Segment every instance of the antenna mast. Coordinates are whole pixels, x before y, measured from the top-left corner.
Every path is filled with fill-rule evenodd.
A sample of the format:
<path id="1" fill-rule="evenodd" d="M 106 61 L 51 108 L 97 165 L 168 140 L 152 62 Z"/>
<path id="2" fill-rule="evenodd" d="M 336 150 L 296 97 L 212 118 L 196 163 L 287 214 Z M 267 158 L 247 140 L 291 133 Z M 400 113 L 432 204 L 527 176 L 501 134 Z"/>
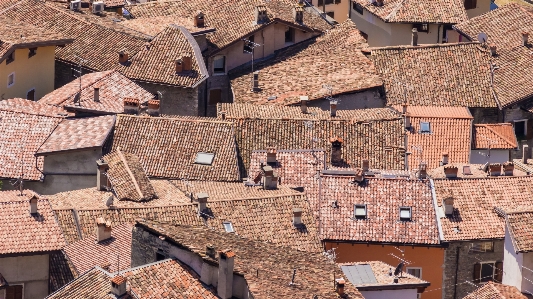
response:
<path id="1" fill-rule="evenodd" d="M 79 69 L 77 70 L 73 68 L 72 69 L 73 72 L 77 72 L 78 73 L 79 83 L 79 90 L 77 94 L 75 96 L 74 101 L 75 105 L 81 106 L 81 93 L 82 87 L 81 83 L 82 71 L 82 65 L 88 61 L 84 59 L 76 55 L 75 54 L 75 58 L 79 59 L 78 66 Z"/>
<path id="2" fill-rule="evenodd" d="M 249 40 L 250 39 L 243 39 L 245 45 L 244 50 L 244 52 L 252 55 L 251 65 L 252 67 L 252 74 L 254 73 L 254 50 L 256 47 L 260 47 L 261 45 Z M 252 90 L 253 90 L 254 84 L 254 79 L 252 75 Z"/>

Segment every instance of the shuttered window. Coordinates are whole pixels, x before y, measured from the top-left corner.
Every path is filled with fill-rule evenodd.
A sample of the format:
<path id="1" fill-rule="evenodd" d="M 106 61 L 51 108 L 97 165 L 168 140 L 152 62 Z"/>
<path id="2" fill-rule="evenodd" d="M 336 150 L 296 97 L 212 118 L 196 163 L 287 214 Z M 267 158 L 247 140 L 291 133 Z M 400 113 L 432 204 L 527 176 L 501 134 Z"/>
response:
<path id="1" fill-rule="evenodd" d="M 23 297 L 23 286 L 21 285 L 16 285 L 12 286 L 8 286 L 6 289 L 6 299 L 22 299 Z"/>

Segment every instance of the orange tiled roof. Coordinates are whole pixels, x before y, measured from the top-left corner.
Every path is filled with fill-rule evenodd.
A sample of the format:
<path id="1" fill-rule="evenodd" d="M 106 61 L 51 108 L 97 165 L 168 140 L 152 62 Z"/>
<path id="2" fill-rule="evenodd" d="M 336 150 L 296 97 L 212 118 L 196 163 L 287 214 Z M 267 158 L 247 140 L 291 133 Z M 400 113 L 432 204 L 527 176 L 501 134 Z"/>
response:
<path id="1" fill-rule="evenodd" d="M 456 25 L 453 27 L 458 31 L 473 41 L 478 41 L 477 37 L 481 32 L 485 33 L 488 37 L 487 43 L 494 44 L 497 46 L 497 56 L 491 58 L 492 62 L 497 68 L 494 72 L 494 87 L 498 100 L 503 108 L 525 99 L 530 98 L 533 94 L 533 88 L 530 83 L 533 79 L 533 67 L 529 62 L 531 55 L 531 35 L 533 31 L 533 15 L 528 8 L 516 3 L 511 3 L 489 12 Z M 528 47 L 522 46 L 522 32 L 527 32 L 530 36 Z"/>
<path id="2" fill-rule="evenodd" d="M 172 180 L 171 184 L 180 189 L 186 196 L 190 200 L 187 202 L 191 202 L 190 198 L 191 194 L 194 198 L 199 193 L 208 193 L 210 201 L 250 198 L 269 197 L 275 197 L 280 196 L 300 194 L 301 193 L 293 189 L 285 183 L 279 184 L 277 189 L 268 190 L 263 188 L 263 186 L 247 186 L 242 182 L 227 182 L 205 181 Z"/>
<path id="3" fill-rule="evenodd" d="M 529 252 L 533 251 L 533 207 L 529 207 L 528 211 L 522 211 L 510 212 L 506 213 L 506 219 L 509 232 L 512 238 L 513 245 L 516 252 Z"/>
<path id="4" fill-rule="evenodd" d="M 371 58 L 377 70 L 383 77 L 387 103 L 391 105 L 403 105 L 407 100 L 409 105 L 420 106 L 451 106 L 492 108 L 498 107 L 493 95 L 490 78 L 490 58 L 487 50 L 477 43 L 458 43 L 460 44 L 424 45 L 416 47 L 406 46 L 397 46 L 372 50 Z"/>
<path id="5" fill-rule="evenodd" d="M 515 177 L 508 177 L 499 177 L 464 179 L 435 179 L 434 183 L 438 206 L 442 206 L 443 198 L 450 196 L 454 198 L 454 210 L 453 215 L 440 218 L 445 241 L 450 241 L 504 238 L 505 232 L 505 220 L 498 216 L 494 209 L 496 207 L 506 210 L 512 208 L 518 203 L 525 205 L 532 205 L 533 191 L 531 187 L 533 183 L 533 177 L 529 176 Z"/>
<path id="6" fill-rule="evenodd" d="M 468 19 L 463 2 L 455 0 L 450 1 L 412 0 L 385 0 L 383 6 L 379 6 L 364 0 L 355 0 L 355 2 L 363 6 L 366 10 L 379 18 L 385 22 L 404 23 L 435 23 L 454 24 L 464 21 Z"/>
<path id="7" fill-rule="evenodd" d="M 76 270 L 72 264 L 65 255 L 64 251 L 58 251 L 50 254 L 50 292 L 54 292 L 78 277 Z"/>
<path id="8" fill-rule="evenodd" d="M 514 131 L 513 125 L 510 123 L 501 123 L 497 124 L 478 124 L 474 125 L 474 148 L 479 149 L 486 149 L 490 148 L 495 149 L 515 149 L 517 146 L 517 140 Z"/>
<path id="9" fill-rule="evenodd" d="M 0 232 L 0 254 L 10 254 L 57 251 L 66 245 L 65 240 L 60 227 L 57 222 L 49 202 L 44 199 L 37 199 L 37 214 L 30 214 L 30 206 L 29 201 L 22 201 L 0 202 L 0 225 L 3 229 Z"/>
<path id="10" fill-rule="evenodd" d="M 462 178 L 487 178 L 491 174 L 488 172 L 483 170 L 484 165 L 482 164 L 455 163 L 450 164 L 458 168 L 457 178 Z M 444 166 L 440 166 L 433 169 L 428 170 L 427 174 L 434 179 L 446 178 L 444 171 Z M 515 160 L 514 165 L 513 176 L 525 176 L 528 174 L 518 166 Z M 470 170 L 470 174 L 466 174 L 465 171 L 466 171 L 465 167 L 468 167 Z M 500 175 L 504 175 L 504 172 L 501 172 Z"/>
<path id="11" fill-rule="evenodd" d="M 527 299 L 528 297 L 523 294 L 515 287 L 489 281 L 489 282 L 477 289 L 473 292 L 462 298 L 464 299 Z"/>
<path id="12" fill-rule="evenodd" d="M 169 25 L 174 24 L 186 28 L 193 36 L 212 32 L 216 29 L 208 27 L 194 27 L 194 21 L 192 15 L 189 17 L 182 17 L 178 15 L 166 15 L 152 18 L 148 17 L 140 18 L 136 18 L 128 20 L 123 20 L 120 24 L 133 30 L 135 30 L 151 36 L 155 36 L 162 31 L 168 27 Z"/>
<path id="13" fill-rule="evenodd" d="M 253 73 L 249 64 L 230 72 L 230 79 L 235 101 L 239 103 L 247 102 L 257 104 L 280 104 L 284 105 L 298 103 L 300 96 L 308 96 L 310 100 L 320 99 L 331 93 L 323 86 L 327 84 L 333 87 L 333 95 L 356 92 L 382 86 L 383 83 L 371 61 L 359 49 L 368 45 L 353 22 L 348 20 L 314 40 L 310 40 L 288 48 L 279 52 L 273 57 L 254 64 L 254 71 L 259 71 L 259 91 L 252 91 L 251 85 Z M 267 99 L 273 96 L 278 97 L 272 101 Z"/>

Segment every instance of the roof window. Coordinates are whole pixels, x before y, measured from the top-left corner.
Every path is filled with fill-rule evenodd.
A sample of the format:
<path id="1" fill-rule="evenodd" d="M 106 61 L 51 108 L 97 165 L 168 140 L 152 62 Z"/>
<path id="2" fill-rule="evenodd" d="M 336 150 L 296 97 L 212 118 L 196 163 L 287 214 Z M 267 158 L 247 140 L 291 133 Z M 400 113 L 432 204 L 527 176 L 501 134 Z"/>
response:
<path id="1" fill-rule="evenodd" d="M 194 163 L 198 164 L 207 165 L 212 165 L 214 157 L 214 153 L 207 153 L 201 152 L 197 154 L 197 155 Z"/>
<path id="2" fill-rule="evenodd" d="M 223 225 L 226 232 L 231 233 L 235 232 L 233 226 L 231 222 L 227 221 L 222 223 L 224 224 Z"/>
<path id="3" fill-rule="evenodd" d="M 431 129 L 430 122 L 421 122 L 420 125 L 420 133 L 431 133 Z"/>
<path id="4" fill-rule="evenodd" d="M 412 218 L 412 211 L 411 207 L 400 207 L 400 220 L 403 221 L 410 221 Z"/>
<path id="5" fill-rule="evenodd" d="M 366 204 L 355 204 L 354 207 L 354 218 L 361 219 L 365 219 L 367 216 L 367 209 Z"/>

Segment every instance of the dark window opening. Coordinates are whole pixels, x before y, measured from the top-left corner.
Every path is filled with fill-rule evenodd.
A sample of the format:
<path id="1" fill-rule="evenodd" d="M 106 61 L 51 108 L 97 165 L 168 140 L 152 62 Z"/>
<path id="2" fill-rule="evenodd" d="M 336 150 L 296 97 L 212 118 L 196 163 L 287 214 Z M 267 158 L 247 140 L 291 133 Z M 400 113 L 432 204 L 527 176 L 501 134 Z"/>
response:
<path id="1" fill-rule="evenodd" d="M 354 1 L 353 4 L 353 9 L 360 14 L 363 15 L 363 6 L 358 3 Z"/>
<path id="2" fill-rule="evenodd" d="M 225 73 L 225 56 L 219 56 L 214 59 L 214 72 L 217 73 Z"/>
<path id="3" fill-rule="evenodd" d="M 30 48 L 29 51 L 29 58 L 35 56 L 36 54 L 37 48 Z"/>
<path id="4" fill-rule="evenodd" d="M 35 101 L 35 89 L 30 90 L 27 94 L 27 100 L 34 101 Z"/>
<path id="5" fill-rule="evenodd" d="M 413 24 L 413 28 L 416 28 L 418 32 L 427 32 L 425 33 L 429 32 L 429 24 L 425 23 L 421 23 L 417 24 Z"/>
<path id="6" fill-rule="evenodd" d="M 519 139 L 524 139 L 526 135 L 526 121 L 515 121 L 514 124 L 514 128 L 516 137 Z"/>
<path id="7" fill-rule="evenodd" d="M 364 32 L 360 31 L 360 33 L 363 37 L 364 38 L 367 40 L 368 40 L 368 34 L 367 34 Z"/>
<path id="8" fill-rule="evenodd" d="M 23 297 L 23 286 L 21 285 L 15 285 L 13 286 L 7 286 L 5 290 L 6 298 L 7 299 L 22 299 Z"/>
<path id="9" fill-rule="evenodd" d="M 334 12 L 332 11 L 330 12 L 326 12 L 326 14 L 330 17 L 334 19 Z"/>
<path id="10" fill-rule="evenodd" d="M 327 5 L 329 4 L 333 4 L 338 1 L 339 4 L 340 2 L 340 0 L 334 1 L 336 0 L 325 0 L 325 4 Z M 324 1 L 322 0 L 318 0 L 318 6 L 322 6 L 324 5 Z"/>
<path id="11" fill-rule="evenodd" d="M 465 9 L 467 10 L 471 9 L 475 9 L 477 6 L 477 0 L 465 0 L 464 5 Z"/>
<path id="12" fill-rule="evenodd" d="M 211 89 L 209 93 L 209 105 L 215 105 L 221 102 L 221 96 L 222 90 L 220 89 Z"/>
<path id="13" fill-rule="evenodd" d="M 294 42 L 294 36 L 295 32 L 294 28 L 288 26 L 285 32 L 285 43 Z"/>
<path id="14" fill-rule="evenodd" d="M 481 266 L 481 275 L 480 280 L 481 282 L 485 282 L 492 281 L 494 278 L 494 270 L 495 264 L 493 263 L 482 263 Z"/>
<path id="15" fill-rule="evenodd" d="M 13 52 L 9 54 L 6 60 L 6 64 L 9 64 L 15 60 L 15 52 Z"/>
<path id="16" fill-rule="evenodd" d="M 159 252 L 156 252 L 156 261 L 160 261 L 166 259 L 165 255 Z"/>

